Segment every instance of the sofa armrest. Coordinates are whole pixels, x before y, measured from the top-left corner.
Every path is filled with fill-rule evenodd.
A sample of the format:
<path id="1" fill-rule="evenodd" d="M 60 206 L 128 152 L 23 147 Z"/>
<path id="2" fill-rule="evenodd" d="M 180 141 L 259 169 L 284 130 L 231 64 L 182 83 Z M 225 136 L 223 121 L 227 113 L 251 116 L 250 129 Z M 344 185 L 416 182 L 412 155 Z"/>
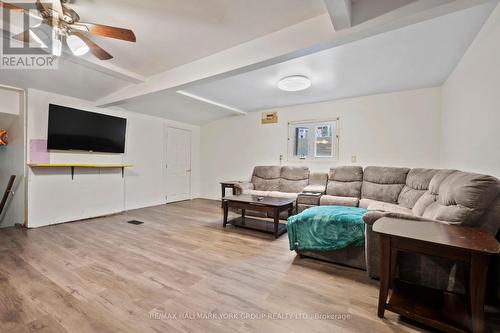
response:
<path id="1" fill-rule="evenodd" d="M 368 225 L 372 225 L 379 219 L 383 217 L 389 217 L 407 220 L 411 221 L 424 222 L 435 222 L 445 224 L 454 224 L 448 222 L 432 219 L 422 217 L 409 214 L 402 213 L 388 212 L 374 210 L 372 211 L 368 211 L 363 217 L 364 222 Z"/>
<path id="2" fill-rule="evenodd" d="M 236 182 L 234 186 L 235 190 L 235 194 L 238 195 L 242 194 L 245 190 L 253 190 L 254 188 L 254 184 L 249 182 Z"/>

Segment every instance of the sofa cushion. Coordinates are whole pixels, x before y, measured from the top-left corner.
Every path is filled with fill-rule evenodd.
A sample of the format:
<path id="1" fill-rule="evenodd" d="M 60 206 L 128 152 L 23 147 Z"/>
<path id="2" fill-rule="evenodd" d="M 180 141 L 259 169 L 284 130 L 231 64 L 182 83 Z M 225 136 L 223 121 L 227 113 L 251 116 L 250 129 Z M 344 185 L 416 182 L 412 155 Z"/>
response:
<path id="1" fill-rule="evenodd" d="M 330 195 L 336 196 L 353 197 L 360 198 L 361 192 L 362 182 L 347 182 L 329 181 L 327 189 L 327 194 Z"/>
<path id="2" fill-rule="evenodd" d="M 324 206 L 325 205 L 347 206 L 358 207 L 359 202 L 359 198 L 355 197 L 344 197 L 327 195 L 323 195 L 320 199 L 320 205 Z"/>
<path id="3" fill-rule="evenodd" d="M 368 206 L 368 210 L 371 211 L 378 211 L 394 213 L 398 214 L 402 214 L 413 215 L 411 209 L 395 204 L 392 204 L 384 202 L 373 202 Z"/>
<path id="4" fill-rule="evenodd" d="M 380 202 L 375 200 L 363 198 L 359 200 L 359 207 L 362 208 L 368 208 L 370 204 L 372 204 L 374 202 Z"/>
<path id="5" fill-rule="evenodd" d="M 391 203 L 397 203 L 401 191 L 405 185 L 407 176 L 410 170 L 411 169 L 405 168 L 381 167 L 367 167 L 364 171 L 362 191 L 362 198 L 370 199 L 380 201 Z"/>
<path id="6" fill-rule="evenodd" d="M 361 191 L 363 176 L 363 171 L 362 167 L 352 166 L 340 166 L 342 167 L 331 168 L 330 171 L 329 180 L 326 193 L 331 196 L 344 197 L 350 197 L 361 198 Z"/>
<path id="7" fill-rule="evenodd" d="M 293 193 L 300 193 L 309 183 L 309 175 L 310 173 L 308 167 L 297 167 L 285 166 L 281 168 L 281 177 L 278 191 L 282 192 Z"/>
<path id="8" fill-rule="evenodd" d="M 275 191 L 279 190 L 280 185 L 281 167 L 279 166 L 256 166 L 254 170 L 251 182 L 254 184 L 254 189 L 261 191 Z"/>
<path id="9" fill-rule="evenodd" d="M 427 191 L 419 198 L 412 209 L 412 213 L 417 216 L 423 216 L 423 215 L 425 211 L 430 205 L 436 201 L 437 196 L 429 192 L 431 191 Z"/>
<path id="10" fill-rule="evenodd" d="M 405 185 L 399 195 L 398 200 L 398 204 L 402 206 L 407 208 L 412 209 L 419 198 L 428 190 L 430 182 L 434 175 L 439 171 L 436 169 L 423 169 L 418 168 L 410 170 L 407 176 Z"/>
<path id="11" fill-rule="evenodd" d="M 261 191 L 257 190 L 245 189 L 242 193 L 247 195 L 264 196 L 269 196 L 270 192 L 271 191 Z"/>
<path id="12" fill-rule="evenodd" d="M 431 181 L 429 191 L 419 199 L 415 205 L 414 213 L 432 219 L 471 226 L 477 226 L 479 219 L 485 214 L 487 209 L 498 196 L 498 179 L 490 176 L 451 170 L 445 170 L 437 173 Z"/>
<path id="13" fill-rule="evenodd" d="M 282 198 L 293 199 L 297 199 L 297 197 L 299 193 L 291 193 L 276 191 L 272 191 L 268 193 L 268 196 L 276 198 Z"/>
<path id="14" fill-rule="evenodd" d="M 249 182 L 238 182 L 234 184 L 234 194 L 238 195 L 243 193 L 246 190 L 253 190 L 255 185 Z"/>
<path id="15" fill-rule="evenodd" d="M 358 166 L 341 166 L 330 169 L 329 179 L 341 182 L 363 181 L 363 171 L 362 167 Z"/>
<path id="16" fill-rule="evenodd" d="M 328 180 L 328 174 L 326 173 L 310 173 L 309 178 L 309 185 L 319 185 L 325 187 L 326 187 Z"/>

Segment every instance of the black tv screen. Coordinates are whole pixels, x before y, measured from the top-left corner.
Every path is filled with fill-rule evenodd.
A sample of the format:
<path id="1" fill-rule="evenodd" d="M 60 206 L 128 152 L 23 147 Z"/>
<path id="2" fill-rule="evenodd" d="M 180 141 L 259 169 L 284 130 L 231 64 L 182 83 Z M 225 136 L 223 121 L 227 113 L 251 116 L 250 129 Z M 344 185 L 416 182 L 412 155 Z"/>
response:
<path id="1" fill-rule="evenodd" d="M 57 150 L 75 150 L 112 153 L 124 153 L 125 146 L 126 126 L 126 119 L 102 114 L 84 111 L 62 106 L 50 104 L 49 109 L 48 132 L 48 149 Z"/>

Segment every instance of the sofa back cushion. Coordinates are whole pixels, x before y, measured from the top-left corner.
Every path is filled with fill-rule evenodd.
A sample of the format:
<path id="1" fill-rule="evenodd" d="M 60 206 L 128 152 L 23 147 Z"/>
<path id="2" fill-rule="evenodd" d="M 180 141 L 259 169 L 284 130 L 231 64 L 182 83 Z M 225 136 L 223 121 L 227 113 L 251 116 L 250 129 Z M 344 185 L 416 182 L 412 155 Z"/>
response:
<path id="1" fill-rule="evenodd" d="M 326 187 L 326 186 L 328 182 L 328 174 L 326 173 L 320 173 L 316 172 L 314 173 L 310 173 L 309 180 L 309 185 L 318 185 Z"/>
<path id="2" fill-rule="evenodd" d="M 399 195 L 398 200 L 398 205 L 402 206 L 406 208 L 412 209 L 419 198 L 428 190 L 430 182 L 434 176 L 438 171 L 437 169 L 425 169 L 417 168 L 409 171 L 407 176 L 405 185 Z"/>
<path id="3" fill-rule="evenodd" d="M 331 168 L 330 171 L 328 184 L 326 193 L 331 196 L 344 197 L 348 197 L 361 198 L 361 190 L 363 178 L 363 171 L 362 167 L 352 166 L 340 166 L 342 167 Z"/>
<path id="4" fill-rule="evenodd" d="M 406 168 L 382 167 L 375 167 L 371 166 L 365 168 L 363 177 L 362 192 L 362 198 L 385 202 L 397 204 L 398 203 L 398 199 L 401 192 L 406 183 L 406 179 L 410 169 Z"/>
<path id="5" fill-rule="evenodd" d="M 499 194 L 499 181 L 495 177 L 453 170 L 441 170 L 435 174 L 430 183 L 428 191 L 418 200 L 413 209 L 414 214 L 425 218 L 429 218 L 469 226 L 478 226 L 480 218 L 484 216 L 489 208 L 496 200 Z"/>
<path id="6" fill-rule="evenodd" d="M 260 191 L 278 191 L 280 186 L 281 166 L 256 166 L 253 173 L 251 183 L 255 184 L 254 185 L 254 189 Z"/>
<path id="7" fill-rule="evenodd" d="M 283 166 L 281 169 L 281 177 L 279 185 L 279 191 L 287 193 L 300 193 L 309 183 L 309 177 L 310 173 L 309 168 L 305 167 L 301 167 Z"/>

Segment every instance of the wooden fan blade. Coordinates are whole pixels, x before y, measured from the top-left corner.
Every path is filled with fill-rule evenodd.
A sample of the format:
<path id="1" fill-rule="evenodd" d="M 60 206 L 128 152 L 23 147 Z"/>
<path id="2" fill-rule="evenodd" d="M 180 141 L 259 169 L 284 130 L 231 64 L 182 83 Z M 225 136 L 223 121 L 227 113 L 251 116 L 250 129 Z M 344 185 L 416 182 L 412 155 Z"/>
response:
<path id="1" fill-rule="evenodd" d="M 102 60 L 108 60 L 113 58 L 113 56 L 99 46 L 83 34 L 79 32 L 72 32 L 72 34 L 78 36 L 89 48 L 91 53 L 99 59 Z"/>
<path id="2" fill-rule="evenodd" d="M 39 12 L 43 14 L 41 15 L 49 15 L 50 10 L 51 8 L 47 6 L 39 0 L 36 0 L 36 6 Z"/>
<path id="3" fill-rule="evenodd" d="M 78 30 L 88 32 L 95 35 L 113 38 L 127 41 L 132 42 L 136 42 L 136 36 L 132 30 L 103 25 L 90 23 L 85 23 L 79 22 L 74 24 L 70 25 L 70 27 Z"/>
<path id="4" fill-rule="evenodd" d="M 1 1 L 0 2 L 0 7 L 10 10 L 17 11 L 27 12 L 28 11 L 23 8 L 19 7 L 12 4 Z"/>

